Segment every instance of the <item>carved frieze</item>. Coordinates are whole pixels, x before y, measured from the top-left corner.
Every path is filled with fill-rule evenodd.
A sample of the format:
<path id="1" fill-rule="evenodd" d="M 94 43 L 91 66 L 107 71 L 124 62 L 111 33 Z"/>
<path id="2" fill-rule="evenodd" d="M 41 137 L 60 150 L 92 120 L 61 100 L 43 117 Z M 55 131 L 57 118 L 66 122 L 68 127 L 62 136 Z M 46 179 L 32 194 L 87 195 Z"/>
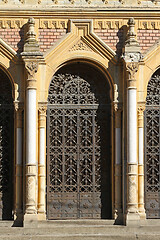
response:
<path id="1" fill-rule="evenodd" d="M 20 28 L 24 25 L 24 20 L 22 19 L 13 19 L 9 18 L 11 19 L 0 19 L 0 28 L 4 29 L 9 28 L 13 29 Z"/>
<path id="2" fill-rule="evenodd" d="M 94 29 L 120 29 L 122 26 L 127 25 L 127 20 L 125 19 L 94 19 L 93 24 Z M 39 22 L 39 28 L 42 29 L 67 29 L 68 21 L 68 19 L 40 19 Z M 0 28 L 5 29 L 18 29 L 22 27 L 27 22 L 23 19 L 1 18 L 0 21 Z M 147 20 L 143 19 L 145 20 L 135 20 L 137 30 L 141 30 L 144 29 L 149 30 L 153 29 L 153 30 L 160 29 L 160 20 L 155 20 L 153 19 Z"/>
<path id="3" fill-rule="evenodd" d="M 47 19 L 40 19 L 39 22 L 39 28 L 42 29 L 65 29 L 63 28 L 67 29 L 68 21 L 68 19 L 51 19 L 53 20 Z"/>

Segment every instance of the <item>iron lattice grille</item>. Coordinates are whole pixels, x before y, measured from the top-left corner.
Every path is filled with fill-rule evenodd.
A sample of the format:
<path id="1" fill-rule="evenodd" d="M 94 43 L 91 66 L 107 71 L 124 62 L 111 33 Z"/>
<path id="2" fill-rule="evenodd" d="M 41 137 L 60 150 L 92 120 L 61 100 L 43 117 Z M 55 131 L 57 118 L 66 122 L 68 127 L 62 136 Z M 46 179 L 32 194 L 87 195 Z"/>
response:
<path id="1" fill-rule="evenodd" d="M 13 113 L 13 108 L 12 89 L 11 84 L 7 76 L 0 70 L 0 219 L 5 219 L 7 220 L 12 219 L 12 215 L 13 193 L 13 182 L 12 178 L 13 164 Z"/>
<path id="2" fill-rule="evenodd" d="M 146 106 L 145 115 L 145 203 L 147 218 L 160 218 L 160 75 L 155 73 L 149 82 L 147 90 Z"/>
<path id="3" fill-rule="evenodd" d="M 96 81 L 93 77 L 89 82 L 85 80 L 77 75 L 67 74 L 57 74 L 53 79 L 50 85 L 48 100 L 49 101 L 47 117 L 48 127 L 48 144 L 47 142 L 48 150 L 48 168 L 47 213 L 49 219 L 68 218 L 100 218 L 104 202 L 102 199 L 106 193 L 106 190 L 103 184 L 107 169 L 106 159 L 102 160 L 106 155 L 107 148 L 101 146 L 107 146 L 106 138 L 101 138 L 102 131 L 107 129 L 107 124 L 108 113 L 106 109 L 109 108 L 107 104 L 107 97 L 104 93 L 102 94 L 104 88 L 96 88 Z M 99 101 L 101 101 L 101 108 L 99 105 Z M 103 171 L 101 161 L 103 161 Z M 102 188 L 104 188 L 104 193 L 102 193 Z M 103 147 L 103 155 L 101 153 Z"/>

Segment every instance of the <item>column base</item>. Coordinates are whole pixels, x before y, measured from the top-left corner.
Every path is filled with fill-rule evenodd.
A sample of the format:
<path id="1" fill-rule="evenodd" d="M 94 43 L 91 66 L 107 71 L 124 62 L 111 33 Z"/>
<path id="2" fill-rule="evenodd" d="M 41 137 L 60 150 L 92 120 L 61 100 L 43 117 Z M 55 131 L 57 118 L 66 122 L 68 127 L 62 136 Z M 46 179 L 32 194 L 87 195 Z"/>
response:
<path id="1" fill-rule="evenodd" d="M 128 212 L 126 215 L 125 219 L 125 223 L 123 223 L 127 226 L 140 226 L 140 216 L 138 212 L 137 213 L 135 212 Z"/>
<path id="2" fill-rule="evenodd" d="M 139 209 L 140 220 L 146 220 L 146 214 L 144 209 Z"/>
<path id="3" fill-rule="evenodd" d="M 24 217 L 23 226 L 27 228 L 37 228 L 38 226 L 38 219 L 37 214 L 25 214 Z"/>
<path id="4" fill-rule="evenodd" d="M 46 220 L 46 214 L 44 213 L 38 213 L 37 218 L 38 216 L 38 221 Z"/>

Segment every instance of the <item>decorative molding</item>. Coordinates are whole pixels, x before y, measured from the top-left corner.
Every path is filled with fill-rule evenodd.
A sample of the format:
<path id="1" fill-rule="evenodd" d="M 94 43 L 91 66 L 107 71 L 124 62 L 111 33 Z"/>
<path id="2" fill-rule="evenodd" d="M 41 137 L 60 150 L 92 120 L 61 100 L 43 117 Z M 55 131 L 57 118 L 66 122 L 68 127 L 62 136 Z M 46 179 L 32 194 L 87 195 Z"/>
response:
<path id="1" fill-rule="evenodd" d="M 127 24 L 127 21 L 125 20 L 119 19 L 115 20 L 114 18 L 114 20 L 106 19 L 101 20 L 95 19 L 93 22 L 94 29 L 120 29 L 122 26 Z"/>
<path id="2" fill-rule="evenodd" d="M 17 29 L 21 28 L 24 24 L 24 20 L 23 19 L 19 20 L 21 19 L 11 19 L 7 18 L 9 19 L 0 19 L 0 28 L 5 29 L 9 29 L 7 28 L 11 29 L 9 28 L 13 29 Z"/>
<path id="3" fill-rule="evenodd" d="M 73 46 L 71 48 L 69 51 L 80 51 L 84 50 L 85 51 L 93 51 L 81 40 L 79 41 Z"/>
<path id="4" fill-rule="evenodd" d="M 68 20 L 66 19 L 51 19 L 53 20 L 47 19 L 40 19 L 39 22 L 39 28 L 42 29 L 67 29 L 68 25 Z"/>

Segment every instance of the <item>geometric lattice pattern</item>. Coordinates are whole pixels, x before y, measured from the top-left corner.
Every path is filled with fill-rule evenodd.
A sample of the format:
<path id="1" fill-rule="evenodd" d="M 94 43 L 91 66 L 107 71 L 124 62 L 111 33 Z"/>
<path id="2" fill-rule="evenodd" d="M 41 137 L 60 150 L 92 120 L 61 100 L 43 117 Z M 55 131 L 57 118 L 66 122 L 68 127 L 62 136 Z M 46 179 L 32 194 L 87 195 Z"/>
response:
<path id="1" fill-rule="evenodd" d="M 47 209 L 48 219 L 86 218 L 101 218 L 102 204 L 102 196 L 101 192 L 102 184 L 102 175 L 106 175 L 105 168 L 105 163 L 103 170 L 104 174 L 102 174 L 101 163 L 103 155 L 105 155 L 105 147 L 101 155 L 102 147 L 101 145 L 107 143 L 104 138 L 100 136 L 107 126 L 104 124 L 102 128 L 102 122 L 107 122 L 107 99 L 104 94 L 102 96 L 102 89 L 96 88 L 96 83 L 94 78 L 89 82 L 77 75 L 69 74 L 57 74 L 52 80 L 50 86 L 48 100 L 48 112 L 47 114 L 48 134 L 47 144 L 48 148 L 47 152 L 48 158 L 48 168 L 47 172 L 48 178 Z M 99 102 L 99 101 L 101 101 L 101 108 Z"/>
<path id="2" fill-rule="evenodd" d="M 12 88 L 9 80 L 5 74 L 1 71 L 0 72 L 0 219 L 12 219 L 12 214 L 13 194 L 12 190 L 13 178 L 12 180 L 13 173 L 12 175 L 13 167 L 12 169 L 13 163 L 13 131 L 14 127 L 13 122 L 13 107 L 12 92 Z"/>
<path id="3" fill-rule="evenodd" d="M 145 115 L 145 196 L 146 210 L 147 218 L 160 218 L 160 75 L 158 71 L 157 71 L 155 75 L 153 75 L 153 76 L 149 82 L 147 90 L 146 106 Z"/>

